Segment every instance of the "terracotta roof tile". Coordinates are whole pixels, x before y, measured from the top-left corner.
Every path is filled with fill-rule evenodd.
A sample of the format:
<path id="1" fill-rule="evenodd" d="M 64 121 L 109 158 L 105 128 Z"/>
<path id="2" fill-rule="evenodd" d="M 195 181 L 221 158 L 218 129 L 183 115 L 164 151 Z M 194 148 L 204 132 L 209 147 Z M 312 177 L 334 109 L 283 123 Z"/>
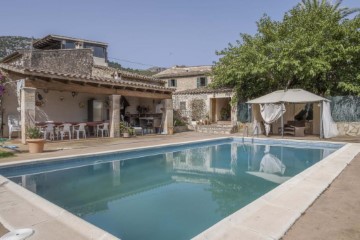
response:
<path id="1" fill-rule="evenodd" d="M 95 68 L 113 72 L 118 72 L 121 76 L 131 78 L 136 80 L 136 79 L 144 81 L 159 83 L 163 84 L 166 82 L 164 81 L 159 79 L 151 76 L 147 76 L 139 74 L 133 73 L 115 68 L 110 67 L 106 66 L 94 65 L 93 68 Z"/>
<path id="2" fill-rule="evenodd" d="M 233 91 L 233 89 L 229 88 L 222 88 L 214 89 L 206 87 L 200 87 L 202 88 L 189 89 L 181 91 L 176 92 L 172 95 L 190 95 L 201 94 L 218 93 L 232 93 Z"/>
<path id="3" fill-rule="evenodd" d="M 61 73 L 50 71 L 38 69 L 22 68 L 17 67 L 6 64 L 0 64 L 0 68 L 1 68 L 21 74 L 25 75 L 30 74 L 28 75 L 38 76 L 41 74 L 43 74 L 50 78 L 54 78 L 58 77 L 63 78 L 69 78 L 66 80 L 79 81 L 94 83 L 110 83 L 111 85 L 122 86 L 131 86 L 131 87 L 151 89 L 159 91 L 169 92 L 169 93 L 174 91 L 174 89 L 168 88 L 161 86 L 153 84 L 148 84 L 134 81 L 117 79 L 101 77 L 81 75 L 77 74 L 65 73 Z"/>
<path id="4" fill-rule="evenodd" d="M 161 78 L 180 77 L 190 76 L 205 75 L 210 74 L 212 69 L 212 66 L 204 65 L 206 66 L 188 66 L 190 67 L 184 66 L 175 66 L 171 68 L 165 70 L 159 73 L 154 75 L 154 77 Z"/>

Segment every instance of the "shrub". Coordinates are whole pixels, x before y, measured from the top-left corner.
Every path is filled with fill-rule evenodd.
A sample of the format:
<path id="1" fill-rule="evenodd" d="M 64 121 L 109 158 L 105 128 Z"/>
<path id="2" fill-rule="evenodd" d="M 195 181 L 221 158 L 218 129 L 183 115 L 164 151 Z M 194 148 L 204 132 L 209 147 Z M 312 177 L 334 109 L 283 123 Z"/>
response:
<path id="1" fill-rule="evenodd" d="M 28 127 L 26 132 L 27 134 L 27 138 L 32 139 L 38 139 L 42 137 L 41 134 L 42 136 L 42 134 L 39 128 L 35 127 Z"/>

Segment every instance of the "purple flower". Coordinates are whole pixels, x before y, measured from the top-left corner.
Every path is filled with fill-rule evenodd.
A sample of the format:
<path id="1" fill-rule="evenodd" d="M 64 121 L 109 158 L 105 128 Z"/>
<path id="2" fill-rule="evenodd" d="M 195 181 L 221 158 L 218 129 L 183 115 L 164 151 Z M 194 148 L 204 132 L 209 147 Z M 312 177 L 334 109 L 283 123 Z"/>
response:
<path id="1" fill-rule="evenodd" d="M 2 85 L 0 85 L 0 96 L 2 96 L 3 95 L 5 91 L 5 87 Z"/>

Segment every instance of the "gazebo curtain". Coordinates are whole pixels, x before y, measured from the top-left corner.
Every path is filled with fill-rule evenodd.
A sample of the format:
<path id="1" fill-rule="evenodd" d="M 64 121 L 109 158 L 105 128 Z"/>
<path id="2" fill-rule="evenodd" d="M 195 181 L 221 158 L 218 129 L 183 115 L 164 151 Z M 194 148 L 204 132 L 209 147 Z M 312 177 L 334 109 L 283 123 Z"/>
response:
<path id="1" fill-rule="evenodd" d="M 281 117 L 286 111 L 285 106 L 283 103 L 279 104 L 275 104 L 269 103 L 271 104 L 260 104 L 260 112 L 262 117 L 264 121 L 266 135 L 267 137 L 270 131 L 270 125 Z"/>
<path id="2" fill-rule="evenodd" d="M 323 101 L 322 115 L 323 131 L 324 138 L 329 138 L 336 137 L 338 134 L 337 125 L 333 120 L 331 115 L 330 102 L 326 101 Z"/>

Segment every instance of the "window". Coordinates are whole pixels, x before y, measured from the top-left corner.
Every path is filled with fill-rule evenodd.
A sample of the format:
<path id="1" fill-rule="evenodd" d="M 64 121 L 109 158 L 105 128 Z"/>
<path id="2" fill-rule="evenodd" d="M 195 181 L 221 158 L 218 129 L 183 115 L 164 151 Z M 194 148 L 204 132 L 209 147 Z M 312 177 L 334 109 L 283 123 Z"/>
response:
<path id="1" fill-rule="evenodd" d="M 201 77 L 197 78 L 197 87 L 203 87 L 207 86 L 207 82 L 208 82 L 206 77 Z"/>
<path id="2" fill-rule="evenodd" d="M 93 56 L 96 57 L 102 58 L 106 58 L 106 51 L 105 47 L 93 45 L 91 44 L 85 43 L 84 46 L 84 48 L 89 48 L 93 49 Z"/>
<path id="3" fill-rule="evenodd" d="M 180 110 L 186 110 L 186 102 L 180 102 Z"/>
<path id="4" fill-rule="evenodd" d="M 168 80 L 168 87 L 177 87 L 177 80 L 175 79 L 172 79 Z"/>
<path id="5" fill-rule="evenodd" d="M 62 49 L 75 49 L 75 42 L 66 40 L 67 41 L 63 40 L 65 41 L 62 41 Z"/>

